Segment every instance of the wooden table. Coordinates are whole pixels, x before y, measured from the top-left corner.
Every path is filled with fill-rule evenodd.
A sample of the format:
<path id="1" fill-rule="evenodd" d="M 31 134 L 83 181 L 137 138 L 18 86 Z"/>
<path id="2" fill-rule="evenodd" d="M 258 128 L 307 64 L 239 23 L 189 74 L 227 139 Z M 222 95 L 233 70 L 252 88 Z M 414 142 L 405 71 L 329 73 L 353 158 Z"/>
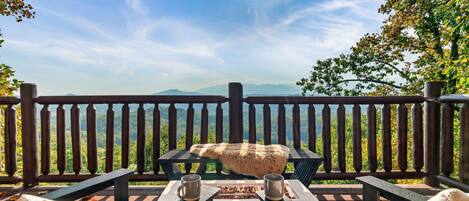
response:
<path id="1" fill-rule="evenodd" d="M 172 180 L 179 180 L 183 175 L 176 164 L 179 163 L 201 163 L 196 173 L 202 176 L 203 179 L 239 179 L 245 176 L 234 174 L 229 175 L 218 173 L 207 173 L 205 168 L 207 163 L 219 163 L 219 161 L 217 160 L 201 157 L 190 153 L 186 150 L 173 150 L 161 156 L 158 160 L 167 176 Z M 295 171 L 291 174 L 284 174 L 284 177 L 288 179 L 298 179 L 303 185 L 307 186 L 311 183 L 312 179 L 323 159 L 311 151 L 303 149 L 290 149 L 288 162 L 295 162 Z M 251 179 L 254 177 L 246 177 Z"/>
<path id="2" fill-rule="evenodd" d="M 292 190 L 294 195 L 296 199 L 292 199 L 292 201 L 317 201 L 318 199 L 298 180 L 285 180 L 285 185 L 289 185 L 290 189 Z M 202 180 L 202 189 L 205 186 L 216 187 L 222 185 L 234 185 L 232 184 L 241 185 L 263 185 L 264 180 Z M 180 181 L 170 181 L 162 193 L 158 200 L 163 201 L 177 201 L 178 199 L 176 192 L 180 184 Z M 238 201 L 257 201 L 260 199 L 241 199 Z M 225 201 L 222 199 L 212 199 L 215 201 Z M 199 201 L 204 201 L 203 199 Z"/>

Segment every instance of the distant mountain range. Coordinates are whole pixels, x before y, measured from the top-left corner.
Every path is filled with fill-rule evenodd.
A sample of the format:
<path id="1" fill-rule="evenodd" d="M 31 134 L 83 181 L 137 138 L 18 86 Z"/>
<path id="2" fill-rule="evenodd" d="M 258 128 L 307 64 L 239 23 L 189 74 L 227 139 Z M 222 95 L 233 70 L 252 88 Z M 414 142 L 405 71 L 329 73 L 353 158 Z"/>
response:
<path id="1" fill-rule="evenodd" d="M 301 94 L 300 88 L 294 85 L 284 84 L 243 84 L 243 89 L 244 95 L 297 95 Z M 228 93 L 228 85 L 217 85 L 213 86 L 206 87 L 195 91 L 185 91 L 177 89 L 170 89 L 155 93 L 152 95 L 222 95 L 226 96 Z"/>

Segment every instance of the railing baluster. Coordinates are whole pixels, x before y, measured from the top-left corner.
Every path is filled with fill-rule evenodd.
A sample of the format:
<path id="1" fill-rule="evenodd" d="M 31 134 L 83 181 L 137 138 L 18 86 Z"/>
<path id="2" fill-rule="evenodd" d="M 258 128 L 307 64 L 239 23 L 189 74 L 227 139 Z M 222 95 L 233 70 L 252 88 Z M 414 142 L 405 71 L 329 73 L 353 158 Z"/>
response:
<path id="1" fill-rule="evenodd" d="M 453 138 L 454 132 L 454 111 L 453 107 L 451 103 L 442 103 L 442 126 L 441 130 L 442 134 L 441 143 L 441 171 L 445 176 L 449 177 L 454 170 L 453 164 L 454 150 L 453 152 L 454 146 L 454 136 Z"/>
<path id="2" fill-rule="evenodd" d="M 345 115 L 345 108 L 343 104 L 340 104 L 337 109 L 337 126 L 338 146 L 338 158 L 339 170 L 342 172 L 346 172 L 346 162 L 345 157 L 346 159 L 345 142 Z"/>
<path id="3" fill-rule="evenodd" d="M 294 148 L 300 148 L 301 146 L 300 126 L 300 109 L 298 104 L 294 104 L 292 111 L 292 118 L 293 134 L 293 138 Z"/>
<path id="4" fill-rule="evenodd" d="M 207 104 L 205 103 L 204 102 L 201 114 L 201 143 L 204 144 L 208 143 L 208 113 Z"/>
<path id="5" fill-rule="evenodd" d="M 77 104 L 74 104 L 71 109 L 71 127 L 72 145 L 73 165 L 73 170 L 75 174 L 79 174 L 81 169 L 81 149 L 80 136 L 79 115 L 79 108 Z"/>
<path id="6" fill-rule="evenodd" d="M 391 112 L 390 105 L 388 104 L 384 104 L 382 110 L 382 147 L 383 151 L 382 152 L 383 163 L 383 167 L 386 172 L 390 172 L 392 169 L 392 159 L 391 136 Z"/>
<path id="7" fill-rule="evenodd" d="M 108 104 L 108 108 L 106 116 L 106 143 L 105 164 L 105 172 L 111 172 L 113 169 L 113 159 L 114 139 L 114 115 L 113 106 L 112 104 Z"/>
<path id="8" fill-rule="evenodd" d="M 5 115 L 4 121 L 2 121 L 2 111 L 0 108 L 0 140 L 1 142 L 2 123 L 3 122 L 5 122 L 4 127 L 5 133 L 4 131 L 5 135 L 5 138 L 7 138 L 6 135 L 7 135 L 8 123 L 7 121 L 8 119 L 7 115 L 8 109 L 5 109 L 4 114 L 5 114 L 4 117 Z M 2 163 L 2 154 L 0 154 L 0 172 L 3 171 L 2 166 L 3 166 Z M 0 145 L 0 153 L 2 152 L 2 148 Z M 8 156 L 9 155 L 5 155 L 5 161 Z"/>
<path id="9" fill-rule="evenodd" d="M 264 123 L 263 127 L 264 131 L 264 144 L 266 145 L 270 145 L 271 143 L 271 114 L 269 104 L 264 104 L 263 111 L 263 123 Z"/>
<path id="10" fill-rule="evenodd" d="M 13 176 L 17 170 L 17 158 L 16 160 L 17 155 L 16 151 L 17 147 L 17 133 L 16 116 L 16 112 L 15 108 L 11 105 L 8 105 L 6 110 L 5 111 L 5 128 L 4 126 L 5 139 L 4 144 L 5 142 L 5 170 L 9 177 Z"/>
<path id="11" fill-rule="evenodd" d="M 190 103 L 187 110 L 186 125 L 186 138 L 185 147 L 188 151 L 189 150 L 193 143 L 193 130 L 194 112 L 193 105 L 194 104 Z M 185 163 L 185 167 L 186 173 L 189 173 L 192 167 L 192 163 Z"/>
<path id="12" fill-rule="evenodd" d="M 168 115 L 168 121 L 169 139 L 169 150 L 172 150 L 177 148 L 177 141 L 176 143 L 177 137 L 177 111 L 174 103 L 171 103 L 168 109 L 169 110 Z"/>
<path id="13" fill-rule="evenodd" d="M 153 170 L 154 174 L 158 174 L 160 169 L 159 163 L 158 163 L 157 159 L 159 158 L 160 154 L 160 114 L 159 105 L 157 104 L 154 105 L 153 114 L 153 151 L 152 161 L 153 163 Z"/>
<path id="14" fill-rule="evenodd" d="M 376 109 L 374 105 L 375 104 L 369 104 L 367 111 L 368 129 L 367 128 L 368 133 L 367 140 L 368 160 L 368 167 L 371 172 L 376 172 L 377 168 L 377 155 L 376 134 L 377 130 L 376 125 Z"/>
<path id="15" fill-rule="evenodd" d="M 284 145 L 286 145 L 286 125 L 285 112 L 285 108 L 284 104 L 279 104 L 278 109 L 278 143 Z"/>
<path id="16" fill-rule="evenodd" d="M 408 118 L 408 114 L 407 109 L 405 104 L 399 104 L 398 109 L 398 120 L 397 118 L 398 124 L 398 154 L 398 163 L 399 167 L 402 172 L 405 172 L 407 168 L 407 142 Z"/>
<path id="17" fill-rule="evenodd" d="M 129 142 L 130 122 L 130 111 L 129 106 L 128 104 L 124 104 L 122 108 L 122 120 L 121 130 L 122 128 L 121 135 L 122 140 L 121 155 L 121 167 L 123 168 L 127 168 L 129 163 L 129 147 L 130 143 Z"/>
<path id="18" fill-rule="evenodd" d="M 325 104 L 323 108 L 322 114 L 323 126 L 322 130 L 323 146 L 323 152 L 324 162 L 323 167 L 326 173 L 330 173 L 331 169 L 331 123 L 330 112 L 330 108 L 328 104 Z"/>
<path id="19" fill-rule="evenodd" d="M 353 165 L 356 172 L 360 172 L 362 168 L 362 157 L 361 136 L 361 112 L 360 105 L 356 104 L 353 107 L 353 120 L 352 118 L 353 128 Z"/>
<path id="20" fill-rule="evenodd" d="M 316 121 L 315 108 L 313 104 L 310 104 L 308 107 L 308 134 L 309 138 L 308 145 L 309 150 L 313 152 L 316 152 Z"/>
<path id="21" fill-rule="evenodd" d="M 43 175 L 48 175 L 50 171 L 50 112 L 46 103 L 41 111 L 41 171 Z"/>
<path id="22" fill-rule="evenodd" d="M 215 131 L 216 129 L 215 139 L 216 143 L 219 143 L 223 142 L 223 111 L 221 103 L 217 103 L 216 112 L 216 125 Z M 222 164 L 218 162 L 217 164 L 216 162 L 216 172 L 219 173 L 222 171 Z"/>
<path id="23" fill-rule="evenodd" d="M 223 111 L 221 103 L 217 103 L 216 112 L 216 129 L 215 127 L 216 133 L 216 143 L 220 143 L 223 142 Z"/>
<path id="24" fill-rule="evenodd" d="M 413 147 L 413 163 L 414 169 L 418 172 L 420 172 L 423 167 L 423 125 L 422 108 L 421 104 L 417 103 L 415 103 L 413 107 L 412 115 L 412 119 Z"/>
<path id="25" fill-rule="evenodd" d="M 462 182 L 469 183 L 469 153 L 469 140 L 469 103 L 465 102 L 463 105 L 460 109 L 460 143 L 459 164 L 459 177 Z"/>
<path id="26" fill-rule="evenodd" d="M 249 143 L 256 143 L 256 111 L 255 106 L 254 104 L 250 104 L 249 107 Z"/>
<path id="27" fill-rule="evenodd" d="M 59 175 L 65 174 L 64 173 L 66 165 L 66 150 L 65 129 L 65 111 L 62 104 L 59 104 L 56 111 L 57 121 L 57 168 L 59 172 Z"/>
<path id="28" fill-rule="evenodd" d="M 95 174 L 97 170 L 97 166 L 98 162 L 97 154 L 96 123 L 96 111 L 93 104 L 89 104 L 87 108 L 87 151 L 88 169 L 91 174 Z"/>
<path id="29" fill-rule="evenodd" d="M 138 174 L 143 174 L 144 171 L 145 173 L 145 131 L 146 133 L 145 126 L 145 113 L 144 104 L 139 104 L 138 110 L 137 113 L 137 170 Z"/>

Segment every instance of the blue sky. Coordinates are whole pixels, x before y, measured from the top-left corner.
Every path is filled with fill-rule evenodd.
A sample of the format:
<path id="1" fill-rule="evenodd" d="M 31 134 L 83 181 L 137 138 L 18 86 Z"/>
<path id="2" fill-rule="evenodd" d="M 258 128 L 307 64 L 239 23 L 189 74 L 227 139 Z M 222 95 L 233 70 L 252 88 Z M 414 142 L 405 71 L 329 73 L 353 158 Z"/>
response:
<path id="1" fill-rule="evenodd" d="M 170 88 L 193 90 L 213 85 L 225 84 L 232 80 L 247 83 L 285 83 L 292 84 L 302 77 L 307 76 L 313 64 L 319 59 L 335 56 L 340 53 L 345 52 L 365 33 L 378 31 L 383 18 L 377 11 L 381 1 L 369 0 L 294 1 L 284 0 L 238 0 L 214 1 L 210 0 L 160 1 L 129 0 L 71 1 L 35 0 L 30 2 L 35 8 L 36 18 L 17 24 L 13 18 L 0 17 L 0 26 L 6 42 L 0 50 L 0 62 L 14 66 L 19 79 L 38 84 L 39 94 L 147 94 Z"/>

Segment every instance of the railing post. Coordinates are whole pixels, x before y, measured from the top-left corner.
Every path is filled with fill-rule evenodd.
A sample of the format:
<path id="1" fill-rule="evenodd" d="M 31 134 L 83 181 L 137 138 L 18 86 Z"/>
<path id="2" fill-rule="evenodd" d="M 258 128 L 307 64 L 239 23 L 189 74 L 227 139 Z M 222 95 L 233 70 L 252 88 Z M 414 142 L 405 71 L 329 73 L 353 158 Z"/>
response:
<path id="1" fill-rule="evenodd" d="M 439 82 L 428 82 L 425 86 L 425 90 L 424 95 L 426 99 L 424 106 L 425 111 L 424 116 L 424 165 L 427 176 L 425 179 L 426 184 L 432 186 L 438 186 L 439 183 L 436 177 L 439 173 L 439 161 L 440 137 L 440 104 L 436 101 L 441 94 L 441 88 L 442 84 Z"/>
<path id="2" fill-rule="evenodd" d="M 38 170 L 37 166 L 38 158 L 37 144 L 36 123 L 36 108 L 34 103 L 34 99 L 37 95 L 37 89 L 35 84 L 25 83 L 20 85 L 21 105 L 21 112 L 22 130 L 23 170 L 23 183 L 24 187 L 29 187 L 37 185 L 37 174 Z"/>
<path id="3" fill-rule="evenodd" d="M 469 103 L 465 102 L 460 109 L 460 144 L 459 165 L 459 172 L 458 172 L 460 180 L 464 183 L 469 184 L 469 130 Z"/>
<path id="4" fill-rule="evenodd" d="M 234 83 L 229 83 L 229 125 L 230 129 L 229 138 L 229 142 L 232 143 L 242 142 L 243 138 L 243 91 L 242 84 L 237 82 L 232 82 Z"/>

